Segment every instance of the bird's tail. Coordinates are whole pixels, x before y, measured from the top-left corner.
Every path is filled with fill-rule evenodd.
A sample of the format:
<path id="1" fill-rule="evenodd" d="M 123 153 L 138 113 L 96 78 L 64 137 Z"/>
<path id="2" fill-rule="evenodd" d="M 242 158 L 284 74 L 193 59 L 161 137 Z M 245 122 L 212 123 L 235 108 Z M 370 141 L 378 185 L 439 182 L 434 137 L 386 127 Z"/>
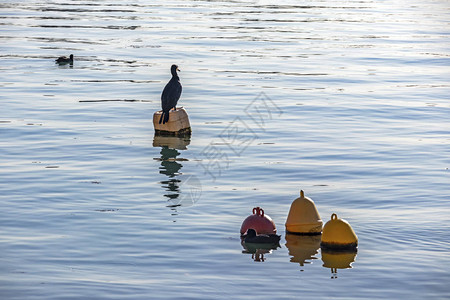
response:
<path id="1" fill-rule="evenodd" d="M 169 114 L 170 116 L 169 112 L 166 112 L 164 116 L 163 124 L 167 123 L 169 120 Z"/>
<path id="2" fill-rule="evenodd" d="M 163 111 L 160 118 L 159 123 L 160 124 L 162 123 L 163 124 L 167 123 L 169 120 L 169 112 L 165 112 Z"/>

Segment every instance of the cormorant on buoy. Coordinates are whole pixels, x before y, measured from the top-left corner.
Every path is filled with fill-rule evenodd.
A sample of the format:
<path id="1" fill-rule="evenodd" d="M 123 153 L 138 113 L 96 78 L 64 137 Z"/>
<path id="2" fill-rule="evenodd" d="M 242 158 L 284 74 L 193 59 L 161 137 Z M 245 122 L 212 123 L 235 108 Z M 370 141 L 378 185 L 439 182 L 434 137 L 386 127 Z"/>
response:
<path id="1" fill-rule="evenodd" d="M 179 99 L 181 95 L 182 89 L 179 76 L 177 75 L 177 71 L 180 71 L 175 64 L 171 66 L 171 71 L 172 77 L 165 87 L 161 95 L 162 114 L 160 119 L 159 124 L 168 122 L 169 118 L 169 112 L 173 107 L 176 111 L 176 106 Z"/>
<path id="2" fill-rule="evenodd" d="M 62 56 L 56 59 L 55 62 L 58 64 L 69 64 L 67 63 L 73 64 L 73 56 L 74 58 L 73 54 L 70 54 L 69 58 L 65 57 L 67 56 Z"/>

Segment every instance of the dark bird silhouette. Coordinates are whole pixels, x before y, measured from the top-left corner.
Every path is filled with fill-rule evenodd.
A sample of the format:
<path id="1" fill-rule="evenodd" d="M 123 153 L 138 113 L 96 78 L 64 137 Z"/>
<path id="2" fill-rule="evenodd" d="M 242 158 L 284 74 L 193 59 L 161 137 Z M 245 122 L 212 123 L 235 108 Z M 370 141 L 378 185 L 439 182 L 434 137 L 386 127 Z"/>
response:
<path id="1" fill-rule="evenodd" d="M 179 77 L 176 72 L 179 71 L 178 66 L 174 64 L 171 67 L 171 71 L 172 77 L 165 87 L 161 95 L 162 114 L 160 119 L 159 124 L 168 122 L 169 118 L 169 112 L 173 107 L 176 111 L 176 106 L 182 92 L 182 88 Z"/>
<path id="2" fill-rule="evenodd" d="M 265 234 L 261 234 L 257 235 L 256 231 L 251 228 L 247 230 L 246 234 L 241 237 L 243 238 L 245 243 L 263 243 L 274 244 L 278 244 L 280 240 L 280 235 L 272 234 L 267 235 Z"/>
<path id="3" fill-rule="evenodd" d="M 73 54 L 70 54 L 69 58 L 65 57 L 67 56 L 62 56 L 56 59 L 55 62 L 59 64 L 65 64 L 69 63 L 72 64 L 73 62 L 73 56 L 74 58 Z"/>

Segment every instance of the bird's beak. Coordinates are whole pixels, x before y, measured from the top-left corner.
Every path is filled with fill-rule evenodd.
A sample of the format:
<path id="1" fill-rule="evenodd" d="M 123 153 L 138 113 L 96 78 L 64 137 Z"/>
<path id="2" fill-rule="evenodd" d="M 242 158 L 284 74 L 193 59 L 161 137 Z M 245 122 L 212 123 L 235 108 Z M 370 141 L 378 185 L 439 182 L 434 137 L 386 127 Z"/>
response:
<path id="1" fill-rule="evenodd" d="M 178 67 L 177 70 L 178 72 L 182 72 L 181 71 Z"/>

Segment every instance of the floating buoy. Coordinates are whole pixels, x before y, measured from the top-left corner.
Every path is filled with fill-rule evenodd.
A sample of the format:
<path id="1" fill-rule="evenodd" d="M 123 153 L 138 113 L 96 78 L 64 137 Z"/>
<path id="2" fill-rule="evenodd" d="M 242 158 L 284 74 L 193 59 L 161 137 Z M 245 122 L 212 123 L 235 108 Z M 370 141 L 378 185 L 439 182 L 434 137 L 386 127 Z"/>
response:
<path id="1" fill-rule="evenodd" d="M 191 129 L 189 119 L 186 110 L 182 107 L 169 111 L 169 120 L 165 124 L 159 123 L 162 114 L 162 110 L 154 113 L 153 118 L 153 122 L 155 130 L 155 135 L 172 136 L 183 136 L 191 134 Z"/>
<path id="2" fill-rule="evenodd" d="M 323 229 L 322 239 L 321 244 L 321 248 L 325 249 L 338 250 L 356 250 L 357 246 L 358 240 L 357 236 L 348 222 L 342 219 L 339 219 L 334 212 L 331 216 L 331 220 L 326 223 Z"/>
<path id="3" fill-rule="evenodd" d="M 256 207 L 252 209 L 253 214 L 247 217 L 242 223 L 240 232 L 242 236 L 247 230 L 251 228 L 255 230 L 259 234 L 276 234 L 276 227 L 273 221 L 269 216 L 265 214 L 263 209 L 259 207 Z"/>
<path id="4" fill-rule="evenodd" d="M 316 235 L 321 234 L 322 230 L 322 221 L 315 205 L 313 201 L 309 198 L 304 196 L 303 190 L 301 190 L 299 198 L 295 199 L 291 205 L 289 213 L 285 224 L 287 232 L 296 234 L 311 235 Z"/>

